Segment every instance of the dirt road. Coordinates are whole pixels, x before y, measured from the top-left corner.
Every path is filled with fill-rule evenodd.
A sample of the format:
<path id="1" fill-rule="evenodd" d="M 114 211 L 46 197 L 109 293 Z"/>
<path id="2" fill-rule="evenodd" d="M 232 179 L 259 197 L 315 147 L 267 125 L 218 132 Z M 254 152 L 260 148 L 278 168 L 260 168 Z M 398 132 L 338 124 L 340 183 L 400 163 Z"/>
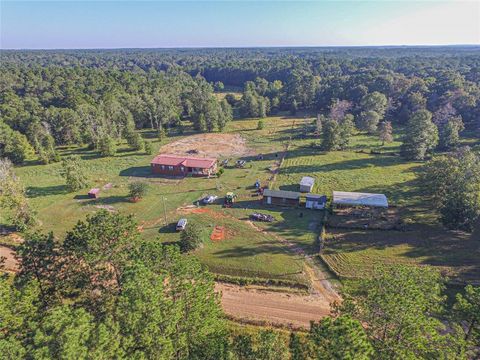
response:
<path id="1" fill-rule="evenodd" d="M 305 295 L 285 293 L 265 290 L 249 289 L 236 285 L 216 283 L 216 291 L 222 291 L 222 307 L 226 313 L 236 319 L 261 321 L 269 324 L 276 325 L 290 326 L 294 328 L 308 328 L 311 320 L 318 320 L 330 314 L 330 305 L 328 300 L 324 297 L 317 295 Z"/>

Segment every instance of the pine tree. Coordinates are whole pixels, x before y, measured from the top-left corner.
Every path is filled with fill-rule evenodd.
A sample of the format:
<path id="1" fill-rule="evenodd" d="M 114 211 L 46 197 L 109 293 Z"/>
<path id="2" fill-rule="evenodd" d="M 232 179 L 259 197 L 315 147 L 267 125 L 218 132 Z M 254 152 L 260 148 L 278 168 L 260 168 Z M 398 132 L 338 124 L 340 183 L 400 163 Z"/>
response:
<path id="1" fill-rule="evenodd" d="M 113 156 L 116 154 L 117 150 L 117 146 L 115 141 L 112 137 L 108 136 L 104 136 L 100 139 L 99 146 L 99 151 L 102 156 L 107 157 Z"/>
<path id="2" fill-rule="evenodd" d="M 144 147 L 145 153 L 145 154 L 150 155 L 153 153 L 153 147 L 150 141 L 145 141 Z"/>
<path id="3" fill-rule="evenodd" d="M 0 207 L 2 211 L 8 214 L 7 219 L 14 225 L 17 230 L 24 231 L 33 226 L 37 223 L 36 213 L 31 207 L 26 194 L 25 189 L 13 171 L 13 166 L 10 160 L 0 158 Z"/>
<path id="4" fill-rule="evenodd" d="M 423 160 L 427 154 L 434 150 L 438 143 L 438 129 L 432 121 L 432 116 L 430 112 L 426 110 L 419 110 L 412 115 L 407 125 L 406 134 L 401 149 L 402 154 L 406 159 L 419 160 Z"/>
<path id="5" fill-rule="evenodd" d="M 144 149 L 145 143 L 141 135 L 137 132 L 133 132 L 127 135 L 127 142 L 132 149 L 136 151 L 140 151 Z"/>
<path id="6" fill-rule="evenodd" d="M 377 132 L 377 128 L 381 118 L 379 114 L 377 112 L 373 111 L 365 111 L 367 112 L 362 112 L 360 115 L 360 129 L 366 131 L 370 134 L 374 134 Z"/>
<path id="7" fill-rule="evenodd" d="M 62 159 L 62 167 L 61 174 L 66 181 L 67 187 L 70 191 L 74 192 L 87 187 L 88 185 L 88 180 L 86 175 L 86 171 L 83 165 L 82 161 L 79 156 L 75 155 L 71 155 Z"/>

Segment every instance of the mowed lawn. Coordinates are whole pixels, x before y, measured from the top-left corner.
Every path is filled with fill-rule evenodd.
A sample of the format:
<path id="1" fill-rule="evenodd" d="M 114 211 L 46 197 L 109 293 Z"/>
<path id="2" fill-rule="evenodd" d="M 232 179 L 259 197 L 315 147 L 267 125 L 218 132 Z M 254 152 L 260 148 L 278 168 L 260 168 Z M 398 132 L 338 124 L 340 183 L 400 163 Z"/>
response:
<path id="1" fill-rule="evenodd" d="M 249 222 L 247 217 L 240 216 L 236 209 L 225 209 L 219 204 L 184 209 L 177 212 L 179 217 L 185 217 L 190 222 L 195 222 L 200 225 L 202 229 L 203 246 L 195 251 L 195 255 L 213 272 L 221 274 L 239 276 L 282 279 L 292 280 L 298 282 L 304 282 L 303 275 L 303 258 L 291 251 L 271 233 L 260 231 Z M 171 223 L 166 227 L 160 229 L 160 241 L 168 242 L 179 240 L 181 234 L 175 231 L 175 224 Z M 221 226 L 224 230 L 224 239 L 212 241 L 210 237 L 215 226 Z"/>

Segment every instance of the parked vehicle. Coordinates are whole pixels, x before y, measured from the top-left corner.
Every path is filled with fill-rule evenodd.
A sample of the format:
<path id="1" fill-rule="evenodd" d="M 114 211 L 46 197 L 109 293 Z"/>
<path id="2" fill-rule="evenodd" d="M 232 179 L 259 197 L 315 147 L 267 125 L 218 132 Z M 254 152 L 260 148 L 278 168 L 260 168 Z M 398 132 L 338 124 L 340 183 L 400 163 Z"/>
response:
<path id="1" fill-rule="evenodd" d="M 268 222 L 272 222 L 276 220 L 275 219 L 273 216 L 266 214 L 258 213 L 254 213 L 250 215 L 250 219 L 254 221 Z"/>
<path id="2" fill-rule="evenodd" d="M 187 225 L 187 219 L 183 218 L 181 219 L 177 222 L 176 229 L 176 231 L 181 231 L 185 230 L 185 229 Z"/>
<path id="3" fill-rule="evenodd" d="M 232 207 L 234 203 L 237 196 L 232 192 L 228 192 L 230 193 L 227 193 L 224 199 L 224 207 Z"/>
<path id="4" fill-rule="evenodd" d="M 246 163 L 246 161 L 244 160 L 237 160 L 236 162 L 236 166 L 237 168 L 241 168 L 245 167 Z"/>
<path id="5" fill-rule="evenodd" d="M 211 204 L 215 202 L 218 198 L 218 196 L 214 195 L 210 195 L 206 196 L 206 197 L 202 199 L 203 204 Z"/>

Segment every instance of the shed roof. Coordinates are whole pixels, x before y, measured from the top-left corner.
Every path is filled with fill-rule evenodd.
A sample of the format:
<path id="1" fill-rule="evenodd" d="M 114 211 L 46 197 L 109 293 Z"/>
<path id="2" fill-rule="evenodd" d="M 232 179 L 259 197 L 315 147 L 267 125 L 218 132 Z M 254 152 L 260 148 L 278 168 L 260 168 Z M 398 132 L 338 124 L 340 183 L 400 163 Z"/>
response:
<path id="1" fill-rule="evenodd" d="M 155 157 L 151 162 L 151 164 L 173 166 L 178 166 L 193 167 L 207 169 L 212 167 L 218 159 L 210 158 L 202 158 L 179 156 L 164 154 L 162 154 Z"/>
<path id="2" fill-rule="evenodd" d="M 315 179 L 311 177 L 306 176 L 302 178 L 300 182 L 300 185 L 311 186 L 313 186 L 315 181 Z"/>
<path id="3" fill-rule="evenodd" d="M 363 193 L 355 192 L 349 192 L 333 191 L 333 204 L 345 205 L 358 206 L 383 207 L 388 207 L 388 202 L 386 196 L 383 194 Z"/>
<path id="4" fill-rule="evenodd" d="M 101 191 L 100 190 L 99 188 L 94 188 L 90 189 L 88 193 L 91 194 L 97 194 Z"/>
<path id="5" fill-rule="evenodd" d="M 280 190 L 275 190 L 265 189 L 263 192 L 263 197 L 268 196 L 277 198 L 294 199 L 299 199 L 300 197 L 300 193 L 296 192 Z"/>

